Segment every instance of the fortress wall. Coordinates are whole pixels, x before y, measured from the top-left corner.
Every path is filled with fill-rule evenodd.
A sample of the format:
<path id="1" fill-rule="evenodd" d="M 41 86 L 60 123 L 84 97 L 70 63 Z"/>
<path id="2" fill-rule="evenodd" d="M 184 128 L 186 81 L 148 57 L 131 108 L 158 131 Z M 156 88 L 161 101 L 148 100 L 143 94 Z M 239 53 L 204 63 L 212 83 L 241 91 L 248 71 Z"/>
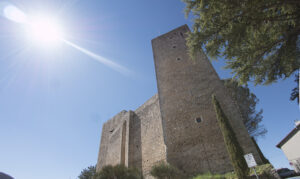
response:
<path id="1" fill-rule="evenodd" d="M 197 63 L 198 58 L 194 60 L 190 59 L 187 53 L 187 48 L 185 38 L 188 31 L 187 26 L 183 26 L 157 38 L 152 40 L 159 98 L 163 124 L 164 138 L 167 148 L 167 161 L 171 164 L 184 171 L 191 174 L 195 174 L 203 172 L 222 172 L 225 170 L 232 170 L 232 166 L 228 165 L 230 162 L 224 141 L 216 119 L 214 110 L 211 105 L 211 90 L 213 83 L 216 79 L 213 72 L 209 70 L 210 66 L 202 62 Z M 202 121 L 197 123 L 197 117 Z"/>
<path id="2" fill-rule="evenodd" d="M 130 121 L 129 136 L 129 157 L 128 166 L 137 168 L 140 170 L 142 170 L 142 155 L 141 146 L 142 148 L 141 141 L 141 121 L 133 111 L 132 114 L 132 120 Z"/>
<path id="3" fill-rule="evenodd" d="M 263 163 L 255 146 L 243 122 L 242 116 L 236 103 L 237 102 L 234 102 L 223 83 L 220 79 L 217 73 L 210 62 L 206 55 L 205 55 L 203 51 L 200 51 L 197 55 L 196 59 L 200 59 L 201 60 L 195 61 L 202 65 L 206 65 L 206 67 L 205 67 L 208 71 L 209 75 L 207 75 L 215 78 L 209 83 L 211 83 L 210 88 L 211 92 L 207 91 L 205 93 L 209 94 L 205 100 L 205 101 L 209 101 L 211 104 L 211 94 L 214 93 L 220 103 L 223 110 L 230 121 L 230 123 L 237 137 L 237 139 L 239 143 L 243 149 L 244 154 L 252 153 L 253 154 L 255 159 L 258 164 L 262 164 Z"/>
<path id="4" fill-rule="evenodd" d="M 159 108 L 158 95 L 156 94 L 144 104 L 135 111 L 136 117 L 140 122 L 141 130 L 140 128 L 141 144 L 141 157 L 140 161 L 142 161 L 142 169 L 144 176 L 149 177 L 149 173 L 151 169 L 151 167 L 161 161 L 166 161 L 166 148 L 163 139 L 163 134 L 161 121 L 161 117 Z"/>
<path id="5" fill-rule="evenodd" d="M 242 121 L 241 116 L 236 105 L 227 93 L 223 83 L 222 83 L 213 67 L 203 52 L 199 52 L 193 61 L 187 53 L 186 39 L 189 28 L 185 25 L 152 40 L 152 44 L 154 57 L 158 91 L 158 93 L 135 111 L 122 111 L 107 122 L 103 124 L 102 134 L 97 165 L 97 172 L 105 165 L 125 164 L 126 166 L 139 168 L 143 173 L 146 178 L 150 178 L 149 173 L 151 167 L 161 161 L 166 161 L 187 173 L 192 174 L 196 174 L 204 172 L 222 173 L 233 170 L 220 128 L 217 122 L 216 115 L 211 101 L 211 95 L 215 93 L 236 134 L 239 142 L 244 150 L 244 153 L 253 153 L 258 164 L 262 163 L 258 153 Z"/>
<path id="6" fill-rule="evenodd" d="M 131 112 L 123 111 L 121 111 L 121 112 L 105 123 L 103 124 L 101 141 L 98 158 L 97 166 L 96 171 L 100 171 L 103 166 L 110 165 L 114 165 L 121 164 L 128 165 L 128 158 L 129 132 L 128 132 L 131 114 Z"/>
<path id="7" fill-rule="evenodd" d="M 261 160 L 256 156 L 257 152 L 243 124 L 239 114 L 230 97 L 226 93 L 224 87 L 217 74 L 207 58 L 203 53 L 199 53 L 194 60 L 190 59 L 185 40 L 189 31 L 188 27 L 185 25 L 152 40 L 159 98 L 164 134 L 164 140 L 167 147 L 167 161 L 171 164 L 188 173 L 194 174 L 204 172 L 222 173 L 233 170 L 229 157 L 216 117 L 214 109 L 211 100 L 212 93 L 216 93 L 218 99 L 222 105 L 226 114 L 231 120 L 232 125 L 245 152 L 251 152 L 255 154 L 257 161 Z M 199 123 L 195 120 L 199 118 Z"/>
<path id="8" fill-rule="evenodd" d="M 118 114 L 103 124 L 102 134 L 100 147 L 97 166 L 97 171 L 100 171 L 103 166 L 110 165 L 115 165 L 124 163 L 126 166 L 135 167 L 143 171 L 144 175 L 147 177 L 152 166 L 160 161 L 166 161 L 166 153 L 165 145 L 163 140 L 162 127 L 159 108 L 158 95 L 156 94 L 144 104 L 138 108 L 135 112 L 131 111 L 123 111 Z"/>

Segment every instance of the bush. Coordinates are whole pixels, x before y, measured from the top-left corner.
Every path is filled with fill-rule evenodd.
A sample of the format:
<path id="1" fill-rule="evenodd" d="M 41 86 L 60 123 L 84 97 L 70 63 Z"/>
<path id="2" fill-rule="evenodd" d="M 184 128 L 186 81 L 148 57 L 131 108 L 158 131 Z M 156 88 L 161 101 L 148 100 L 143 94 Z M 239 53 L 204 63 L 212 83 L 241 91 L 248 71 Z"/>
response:
<path id="1" fill-rule="evenodd" d="M 259 177 L 265 179 L 272 179 L 276 178 L 273 173 L 272 170 L 274 170 L 273 166 L 270 164 L 264 164 L 266 165 L 262 165 L 255 167 L 256 172 Z M 229 172 L 223 175 L 217 174 L 214 175 L 209 173 L 205 174 L 198 175 L 194 178 L 192 179 L 239 179 L 235 173 L 233 172 Z M 250 171 L 249 176 L 244 177 L 250 179 L 254 178 L 256 179 L 255 175 L 253 170 Z"/>
<path id="2" fill-rule="evenodd" d="M 92 179 L 93 175 L 94 176 L 96 172 L 96 166 L 89 166 L 88 168 L 84 169 L 78 177 L 80 179 Z"/>
<path id="3" fill-rule="evenodd" d="M 233 172 L 229 172 L 225 174 L 224 173 L 224 177 L 227 179 L 238 179 L 237 175 Z"/>
<path id="4" fill-rule="evenodd" d="M 154 166 L 153 166 L 150 172 L 150 174 L 154 177 L 158 179 L 183 179 L 185 178 L 181 171 L 174 167 L 170 165 L 163 162 L 162 162 L 158 164 Z"/>
<path id="5" fill-rule="evenodd" d="M 206 173 L 206 174 L 199 175 L 192 179 L 226 179 L 226 177 L 224 175 L 216 174 L 215 175 L 210 173 Z"/>
<path id="6" fill-rule="evenodd" d="M 266 179 L 271 179 L 275 178 L 273 170 L 274 172 L 275 170 L 271 164 L 263 164 L 265 165 L 261 165 L 256 167 L 255 168 L 257 175 Z M 251 170 L 250 175 L 255 175 L 253 170 Z"/>
<path id="7" fill-rule="evenodd" d="M 143 178 L 142 174 L 138 169 L 132 168 L 127 168 L 127 167 L 123 165 L 119 165 L 113 166 L 109 165 L 104 167 L 103 167 L 101 171 L 96 173 L 96 175 L 92 178 L 95 179 L 141 179 Z"/>
<path id="8" fill-rule="evenodd" d="M 235 173 L 231 172 L 227 173 L 222 175 L 223 174 L 213 174 L 209 173 L 197 175 L 197 176 L 192 179 L 238 179 L 238 178 Z"/>

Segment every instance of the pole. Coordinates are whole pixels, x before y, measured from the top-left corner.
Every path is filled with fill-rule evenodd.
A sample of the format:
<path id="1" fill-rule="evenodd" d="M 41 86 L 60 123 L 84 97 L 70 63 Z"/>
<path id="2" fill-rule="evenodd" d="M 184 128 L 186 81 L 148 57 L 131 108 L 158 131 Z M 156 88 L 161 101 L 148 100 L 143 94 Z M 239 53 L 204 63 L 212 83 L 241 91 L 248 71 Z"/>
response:
<path id="1" fill-rule="evenodd" d="M 255 167 L 253 167 L 254 172 L 257 179 L 259 179 L 259 178 L 256 172 Z"/>

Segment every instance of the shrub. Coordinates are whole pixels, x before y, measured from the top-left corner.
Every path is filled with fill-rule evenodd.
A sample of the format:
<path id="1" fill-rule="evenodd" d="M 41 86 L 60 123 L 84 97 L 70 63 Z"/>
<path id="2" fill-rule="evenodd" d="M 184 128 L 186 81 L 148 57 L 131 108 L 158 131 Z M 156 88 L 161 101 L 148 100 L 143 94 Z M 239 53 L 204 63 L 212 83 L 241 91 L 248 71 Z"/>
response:
<path id="1" fill-rule="evenodd" d="M 225 174 L 224 173 L 224 177 L 227 179 L 238 179 L 237 175 L 233 172 L 229 172 Z"/>
<path id="2" fill-rule="evenodd" d="M 229 172 L 225 174 L 213 174 L 209 173 L 197 175 L 197 176 L 192 179 L 238 179 L 238 178 L 234 172 Z"/>
<path id="3" fill-rule="evenodd" d="M 93 179 L 141 179 L 143 178 L 142 174 L 138 169 L 132 168 L 127 168 L 127 167 L 123 165 L 119 165 L 113 166 L 110 165 L 103 167 L 101 171 L 96 173 L 96 174 Z"/>
<path id="4" fill-rule="evenodd" d="M 273 174 L 272 170 L 274 170 L 273 166 L 270 164 L 264 164 L 266 165 L 262 165 L 255 167 L 256 172 L 259 177 L 265 179 L 272 179 L 276 178 Z M 202 174 L 198 175 L 194 178 L 192 179 L 239 179 L 235 173 L 233 172 L 229 172 L 227 173 L 222 175 L 218 174 L 213 175 L 213 174 L 208 173 L 206 174 Z M 251 172 L 250 171 L 249 176 L 246 176 L 244 177 L 250 179 L 253 178 L 257 179 L 256 178 L 254 175 L 254 171 L 252 169 Z M 244 179 L 243 177 L 242 179 Z"/>
<path id="5" fill-rule="evenodd" d="M 170 165 L 163 162 L 162 162 L 158 164 L 153 166 L 150 172 L 150 174 L 154 177 L 158 179 L 183 179 L 185 178 L 182 172 L 176 168 Z"/>
<path id="6" fill-rule="evenodd" d="M 271 179 L 275 178 L 273 170 L 274 172 L 275 170 L 271 164 L 263 164 L 265 165 L 260 165 L 255 167 L 255 168 L 257 175 L 266 179 Z M 250 175 L 254 175 L 254 171 L 252 170 L 251 169 Z"/>
<path id="7" fill-rule="evenodd" d="M 210 173 L 208 173 L 204 174 L 198 175 L 194 178 L 192 179 L 226 179 L 224 175 L 216 174 L 215 175 Z"/>
<path id="8" fill-rule="evenodd" d="M 88 168 L 84 169 L 78 177 L 80 179 L 92 179 L 93 175 L 94 176 L 96 172 L 96 167 L 94 166 L 89 166 Z"/>

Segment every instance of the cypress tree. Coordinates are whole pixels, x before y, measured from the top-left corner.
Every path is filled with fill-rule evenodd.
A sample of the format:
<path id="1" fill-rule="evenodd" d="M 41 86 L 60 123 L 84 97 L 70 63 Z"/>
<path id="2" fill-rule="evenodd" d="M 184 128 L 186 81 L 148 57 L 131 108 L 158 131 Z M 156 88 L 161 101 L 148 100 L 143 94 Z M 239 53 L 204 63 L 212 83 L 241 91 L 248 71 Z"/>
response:
<path id="1" fill-rule="evenodd" d="M 247 178 L 248 171 L 248 167 L 245 160 L 243 155 L 243 151 L 237 140 L 237 139 L 228 119 L 222 109 L 215 95 L 212 95 L 212 102 L 214 106 L 216 112 L 217 118 L 218 123 L 222 132 L 224 140 L 233 168 L 239 179 L 242 179 Z"/>

